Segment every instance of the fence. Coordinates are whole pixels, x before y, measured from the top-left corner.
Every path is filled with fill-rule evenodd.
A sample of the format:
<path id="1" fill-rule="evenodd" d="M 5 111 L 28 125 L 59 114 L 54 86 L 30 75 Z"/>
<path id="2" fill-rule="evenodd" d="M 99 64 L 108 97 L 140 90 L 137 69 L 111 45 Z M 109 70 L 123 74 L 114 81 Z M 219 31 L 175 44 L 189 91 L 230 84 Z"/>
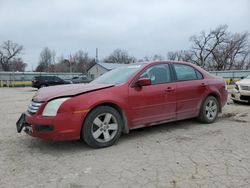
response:
<path id="1" fill-rule="evenodd" d="M 83 73 L 54 73 L 36 72 L 0 72 L 0 87 L 7 86 L 7 87 L 22 86 L 30 86 L 31 84 L 31 80 L 36 76 L 42 76 L 40 75 L 47 76 L 57 76 L 63 79 L 70 79 L 75 76 L 82 74 Z"/>
<path id="2" fill-rule="evenodd" d="M 82 74 L 83 73 L 54 73 L 36 72 L 0 72 L 0 87 L 7 86 L 7 87 L 14 86 L 27 86 L 31 85 L 31 81 L 34 76 L 47 75 L 52 75 L 57 76 L 63 79 L 69 79 L 75 76 Z M 224 78 L 228 83 L 232 81 L 238 80 L 242 78 L 243 77 L 247 77 L 245 76 L 250 75 L 250 70 L 230 70 L 228 71 L 211 71 L 210 73 Z"/>
<path id="3" fill-rule="evenodd" d="M 250 70 L 229 70 L 227 71 L 210 71 L 210 73 L 224 78 L 224 79 L 228 79 L 237 80 L 243 78 L 241 77 L 245 77 L 249 75 L 250 75 Z"/>

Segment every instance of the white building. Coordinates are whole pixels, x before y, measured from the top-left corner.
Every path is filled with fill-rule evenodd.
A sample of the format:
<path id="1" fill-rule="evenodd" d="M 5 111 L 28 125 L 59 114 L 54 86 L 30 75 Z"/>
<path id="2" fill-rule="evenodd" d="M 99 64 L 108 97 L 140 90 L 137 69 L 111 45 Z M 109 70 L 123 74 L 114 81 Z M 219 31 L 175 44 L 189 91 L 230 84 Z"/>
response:
<path id="1" fill-rule="evenodd" d="M 111 70 L 119 67 L 124 66 L 124 64 L 110 63 L 103 63 L 99 62 L 97 63 L 96 63 L 88 69 L 88 76 L 92 78 L 93 79 L 94 79 Z"/>

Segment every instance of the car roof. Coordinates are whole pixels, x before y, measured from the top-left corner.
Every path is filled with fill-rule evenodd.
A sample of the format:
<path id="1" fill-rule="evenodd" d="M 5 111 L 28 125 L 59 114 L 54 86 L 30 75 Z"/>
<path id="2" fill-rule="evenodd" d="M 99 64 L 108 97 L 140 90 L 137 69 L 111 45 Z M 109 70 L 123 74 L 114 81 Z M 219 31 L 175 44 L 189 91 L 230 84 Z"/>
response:
<path id="1" fill-rule="evenodd" d="M 159 64 L 163 63 L 174 64 L 185 64 L 191 66 L 192 66 L 197 69 L 199 70 L 203 70 L 202 68 L 194 64 L 189 62 L 179 61 L 172 61 L 169 60 L 165 61 L 149 61 L 141 62 L 131 63 L 134 64 L 147 66 L 148 65 Z"/>
<path id="2" fill-rule="evenodd" d="M 210 74 L 202 68 L 199 66 L 189 62 L 181 61 L 177 61 L 165 60 L 161 60 L 159 61 L 150 61 L 140 62 L 134 63 L 132 64 L 137 64 L 146 66 L 151 65 L 164 63 L 173 64 L 184 64 L 190 66 L 191 66 L 199 71 L 203 73 L 203 75 L 206 74 L 208 76 L 213 76 Z"/>
<path id="3" fill-rule="evenodd" d="M 192 63 L 181 61 L 175 61 L 167 60 L 163 60 L 161 61 L 147 61 L 132 63 L 133 64 L 152 64 L 165 63 L 174 64 L 172 63 L 179 64 L 188 64 L 188 65 Z"/>

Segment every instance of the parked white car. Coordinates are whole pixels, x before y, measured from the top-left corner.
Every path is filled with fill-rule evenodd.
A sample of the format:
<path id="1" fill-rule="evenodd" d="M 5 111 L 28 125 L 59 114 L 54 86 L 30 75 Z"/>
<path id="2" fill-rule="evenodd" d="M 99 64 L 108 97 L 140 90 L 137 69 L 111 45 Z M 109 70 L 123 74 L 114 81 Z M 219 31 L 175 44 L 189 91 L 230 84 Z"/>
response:
<path id="1" fill-rule="evenodd" d="M 234 101 L 245 102 L 250 103 L 250 75 L 247 76 L 247 77 L 235 83 L 235 86 L 231 94 L 231 99 Z"/>

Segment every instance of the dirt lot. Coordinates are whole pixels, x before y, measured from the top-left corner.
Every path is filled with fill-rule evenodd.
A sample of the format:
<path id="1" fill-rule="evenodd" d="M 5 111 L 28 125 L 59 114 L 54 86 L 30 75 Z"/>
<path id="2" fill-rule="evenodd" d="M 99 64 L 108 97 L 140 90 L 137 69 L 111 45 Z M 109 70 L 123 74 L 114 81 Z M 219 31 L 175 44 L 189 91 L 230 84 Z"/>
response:
<path id="1" fill-rule="evenodd" d="M 123 135 L 117 144 L 112 147 L 101 149 L 91 149 L 80 141 L 68 142 L 50 142 L 33 138 L 22 133 L 16 133 L 15 123 L 21 112 L 25 111 L 29 102 L 35 91 L 30 88 L 0 88 L 0 125 L 1 129 L 0 136 L 0 187 L 65 187 L 69 188 L 88 187 L 151 187 L 220 187 L 250 187 L 250 105 L 236 105 L 230 102 L 225 108 L 216 123 L 208 125 L 202 124 L 194 120 L 189 120 L 133 131 L 128 135 Z"/>

